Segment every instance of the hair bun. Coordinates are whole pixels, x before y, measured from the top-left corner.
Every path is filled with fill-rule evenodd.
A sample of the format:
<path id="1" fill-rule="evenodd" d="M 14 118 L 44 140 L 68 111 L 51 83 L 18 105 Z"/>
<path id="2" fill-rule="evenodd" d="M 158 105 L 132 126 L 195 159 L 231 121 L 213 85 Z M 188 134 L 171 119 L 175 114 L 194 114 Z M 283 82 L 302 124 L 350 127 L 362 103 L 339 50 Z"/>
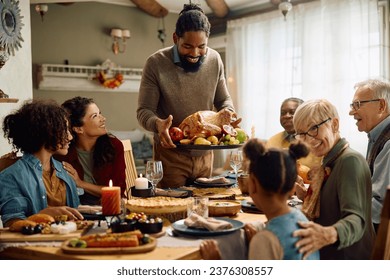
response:
<path id="1" fill-rule="evenodd" d="M 299 158 L 306 157 L 309 153 L 309 149 L 305 143 L 299 141 L 292 143 L 289 147 L 289 151 L 290 155 L 296 159 L 301 159 Z"/>
<path id="2" fill-rule="evenodd" d="M 267 151 L 263 142 L 260 140 L 256 138 L 252 138 L 246 143 L 243 149 L 246 156 L 250 161 L 255 161 L 259 159 L 259 157 L 266 155 Z"/>

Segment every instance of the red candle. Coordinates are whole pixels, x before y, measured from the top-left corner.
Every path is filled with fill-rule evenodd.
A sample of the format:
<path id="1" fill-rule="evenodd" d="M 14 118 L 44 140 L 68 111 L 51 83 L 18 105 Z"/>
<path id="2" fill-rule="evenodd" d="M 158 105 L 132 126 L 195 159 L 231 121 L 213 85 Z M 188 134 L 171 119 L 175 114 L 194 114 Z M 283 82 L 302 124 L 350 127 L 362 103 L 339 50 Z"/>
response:
<path id="1" fill-rule="evenodd" d="M 121 213 L 121 197 L 120 193 L 121 191 L 120 187 L 114 186 L 112 186 L 112 180 L 110 180 L 109 187 L 102 187 L 101 197 L 102 205 L 102 214 L 105 215 L 117 215 Z"/>

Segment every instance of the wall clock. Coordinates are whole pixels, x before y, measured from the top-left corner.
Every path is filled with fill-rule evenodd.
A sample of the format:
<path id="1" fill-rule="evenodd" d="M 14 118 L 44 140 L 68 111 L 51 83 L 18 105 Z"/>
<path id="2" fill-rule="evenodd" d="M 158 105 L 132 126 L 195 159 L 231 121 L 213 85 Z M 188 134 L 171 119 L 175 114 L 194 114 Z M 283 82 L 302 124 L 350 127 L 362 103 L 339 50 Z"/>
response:
<path id="1" fill-rule="evenodd" d="M 23 39 L 21 35 L 21 31 L 23 24 L 21 20 L 23 18 L 20 14 L 19 1 L 11 0 L 0 0 L 0 49 L 4 49 L 9 55 L 14 55 L 16 50 L 22 47 L 21 42 L 23 42 Z"/>

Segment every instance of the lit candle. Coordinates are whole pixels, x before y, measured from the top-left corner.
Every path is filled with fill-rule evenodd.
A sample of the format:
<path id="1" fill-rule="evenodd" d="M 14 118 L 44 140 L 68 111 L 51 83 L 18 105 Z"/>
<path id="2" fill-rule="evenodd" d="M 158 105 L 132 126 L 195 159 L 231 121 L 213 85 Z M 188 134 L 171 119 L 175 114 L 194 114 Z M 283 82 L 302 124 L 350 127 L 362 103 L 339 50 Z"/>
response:
<path id="1" fill-rule="evenodd" d="M 255 127 L 253 124 L 251 127 L 251 138 L 255 138 Z"/>
<path id="2" fill-rule="evenodd" d="M 148 187 L 148 180 L 142 176 L 142 175 L 141 173 L 139 178 L 136 178 L 135 183 L 135 188 L 138 189 L 147 189 Z"/>
<path id="3" fill-rule="evenodd" d="M 112 186 L 112 180 L 110 180 L 109 185 L 109 187 L 102 187 L 101 197 L 102 205 L 102 214 L 105 215 L 117 215 L 121 213 L 121 194 L 120 196 L 121 191 L 120 187 L 114 186 Z"/>

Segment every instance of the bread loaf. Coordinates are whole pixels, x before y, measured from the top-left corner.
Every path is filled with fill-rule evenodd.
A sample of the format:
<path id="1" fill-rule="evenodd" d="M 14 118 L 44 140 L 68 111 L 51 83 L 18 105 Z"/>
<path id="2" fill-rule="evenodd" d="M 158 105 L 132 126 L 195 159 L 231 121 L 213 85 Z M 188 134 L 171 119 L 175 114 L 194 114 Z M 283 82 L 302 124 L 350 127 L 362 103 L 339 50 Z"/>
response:
<path id="1" fill-rule="evenodd" d="M 122 233 L 96 234 L 93 234 L 84 236 L 79 239 L 83 240 L 87 243 L 87 247 L 92 247 L 90 248 L 97 247 L 134 247 L 139 246 L 139 238 L 142 238 L 142 233 L 138 230 Z"/>
<path id="2" fill-rule="evenodd" d="M 11 224 L 10 228 L 8 229 L 12 232 L 21 232 L 22 228 L 26 226 L 30 226 L 34 227 L 38 224 L 36 222 L 28 220 L 18 220 Z"/>
<path id="3" fill-rule="evenodd" d="M 51 216 L 47 214 L 43 214 L 39 213 L 40 214 L 35 214 L 28 217 L 27 220 L 37 222 L 35 223 L 39 223 L 50 224 L 55 222 L 55 219 Z"/>

